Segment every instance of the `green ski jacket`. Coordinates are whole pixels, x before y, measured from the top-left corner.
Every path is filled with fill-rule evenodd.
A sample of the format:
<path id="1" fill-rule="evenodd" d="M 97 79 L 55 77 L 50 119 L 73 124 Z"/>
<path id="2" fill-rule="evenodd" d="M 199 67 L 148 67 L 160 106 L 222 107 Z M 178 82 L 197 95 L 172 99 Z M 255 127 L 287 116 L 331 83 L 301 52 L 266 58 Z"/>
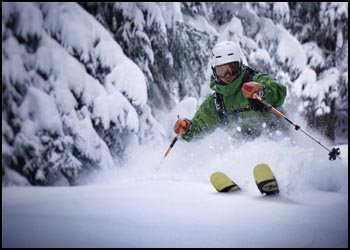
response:
<path id="1" fill-rule="evenodd" d="M 181 137 L 188 142 L 194 138 L 199 138 L 208 133 L 212 132 L 221 125 L 236 133 L 247 134 L 253 134 L 258 135 L 263 128 L 263 124 L 270 124 L 276 121 L 277 117 L 271 112 L 258 105 L 256 105 L 244 97 L 241 90 L 243 83 L 252 81 L 260 83 L 264 86 L 264 90 L 263 99 L 275 107 L 281 107 L 286 97 L 286 87 L 278 83 L 269 75 L 258 72 L 243 64 L 241 73 L 231 84 L 219 84 L 212 75 L 210 82 L 210 88 L 215 92 L 206 99 L 201 105 L 195 114 L 191 121 L 191 125 L 187 133 Z M 224 122 L 218 109 L 218 95 L 220 96 L 226 113 Z M 254 102 L 258 102 L 256 99 Z"/>

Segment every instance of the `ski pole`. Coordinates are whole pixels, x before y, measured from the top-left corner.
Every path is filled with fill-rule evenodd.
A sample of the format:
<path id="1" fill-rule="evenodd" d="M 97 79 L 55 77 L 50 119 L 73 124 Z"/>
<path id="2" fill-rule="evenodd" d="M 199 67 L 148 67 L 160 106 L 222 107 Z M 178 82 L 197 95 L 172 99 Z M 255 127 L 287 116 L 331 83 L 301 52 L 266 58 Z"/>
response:
<path id="1" fill-rule="evenodd" d="M 177 135 L 175 137 L 171 143 L 165 154 L 163 159 L 165 159 L 174 145 L 177 141 L 180 135 L 180 131 L 181 127 L 184 128 L 188 125 L 187 124 L 186 121 L 181 121 L 180 125 L 177 129 L 176 127 L 176 131 L 175 131 Z M 178 119 L 180 119 L 179 115 L 178 114 Z"/>
<path id="2" fill-rule="evenodd" d="M 163 159 L 165 159 L 170 152 L 172 148 L 177 141 L 179 137 L 179 135 L 176 135 L 172 142 L 171 143 L 165 154 Z"/>
<path id="3" fill-rule="evenodd" d="M 155 172 L 158 172 L 164 160 L 168 155 L 175 144 L 179 138 L 180 136 L 179 132 L 180 128 L 180 127 L 175 131 L 177 134 L 172 141 L 170 145 L 165 153 L 164 157 L 163 158 L 160 163 L 159 167 L 157 168 Z M 181 127 L 186 127 L 187 125 L 188 124 L 184 121 L 183 120 L 180 124 Z M 179 120 L 179 116 L 178 114 L 178 118 Z"/>
<path id="4" fill-rule="evenodd" d="M 154 173 L 156 174 L 160 169 L 162 165 L 165 158 L 167 157 L 175 143 L 176 143 L 179 137 L 179 135 L 176 135 L 170 145 L 161 161 L 159 165 L 156 169 Z"/>
<path id="5" fill-rule="evenodd" d="M 342 159 L 337 155 L 340 155 L 340 149 L 338 148 L 332 148 L 332 150 L 330 150 L 326 147 L 319 141 L 318 141 L 313 137 L 305 131 L 298 125 L 293 122 L 289 119 L 281 112 L 275 108 L 270 104 L 265 101 L 260 97 L 259 97 L 257 93 L 254 93 L 252 97 L 253 99 L 257 99 L 276 115 L 279 117 L 284 119 L 290 123 L 295 129 L 295 130 L 299 130 L 305 134 L 307 136 L 313 140 L 329 152 L 329 160 L 336 160 L 336 158 Z"/>

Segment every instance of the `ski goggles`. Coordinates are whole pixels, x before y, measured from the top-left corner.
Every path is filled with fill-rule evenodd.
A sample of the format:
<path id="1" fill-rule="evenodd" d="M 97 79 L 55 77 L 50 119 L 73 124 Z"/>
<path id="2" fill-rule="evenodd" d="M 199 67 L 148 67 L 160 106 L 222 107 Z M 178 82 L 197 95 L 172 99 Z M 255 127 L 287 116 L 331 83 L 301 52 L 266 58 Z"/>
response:
<path id="1" fill-rule="evenodd" d="M 234 62 L 230 63 L 218 66 L 215 67 L 215 71 L 216 75 L 220 78 L 223 78 L 227 76 L 233 76 L 237 75 L 240 71 L 240 64 L 237 62 Z"/>

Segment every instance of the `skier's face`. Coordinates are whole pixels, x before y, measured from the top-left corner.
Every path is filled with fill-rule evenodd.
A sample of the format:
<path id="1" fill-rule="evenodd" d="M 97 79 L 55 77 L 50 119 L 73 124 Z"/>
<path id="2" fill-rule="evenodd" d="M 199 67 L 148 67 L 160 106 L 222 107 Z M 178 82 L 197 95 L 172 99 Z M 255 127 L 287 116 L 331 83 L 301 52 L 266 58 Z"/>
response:
<path id="1" fill-rule="evenodd" d="M 239 63 L 237 62 L 232 62 L 234 63 L 223 64 L 225 65 L 216 66 L 215 69 L 217 75 L 220 79 L 222 81 L 226 84 L 228 84 L 232 82 L 239 74 Z"/>

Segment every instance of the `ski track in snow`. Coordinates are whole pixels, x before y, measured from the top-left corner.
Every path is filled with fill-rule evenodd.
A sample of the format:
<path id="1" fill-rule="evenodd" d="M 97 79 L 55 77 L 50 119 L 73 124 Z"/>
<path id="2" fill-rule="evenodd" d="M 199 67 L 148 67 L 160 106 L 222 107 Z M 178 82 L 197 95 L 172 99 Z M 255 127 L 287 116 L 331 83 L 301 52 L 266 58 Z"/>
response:
<path id="1" fill-rule="evenodd" d="M 159 172 L 154 173 L 165 150 L 163 146 L 148 148 L 135 148 L 128 158 L 129 166 L 115 170 L 103 172 L 90 181 L 89 185 L 73 187 L 3 187 L 3 247 L 348 247 L 348 166 L 347 145 L 341 146 L 342 160 L 328 161 L 327 153 L 313 144 L 306 143 L 301 146 L 291 146 L 286 142 L 273 142 L 261 139 L 238 146 L 226 142 L 220 138 L 210 136 L 194 146 L 180 141 L 160 167 Z M 278 181 L 281 191 L 280 196 L 270 197 L 261 196 L 254 182 L 252 171 L 254 166 L 262 161 L 270 165 Z M 243 190 L 235 193 L 217 193 L 209 182 L 210 174 L 215 171 L 226 172 Z"/>
<path id="2" fill-rule="evenodd" d="M 241 191 L 237 193 L 217 193 L 209 184 L 184 181 L 158 180 L 153 180 L 119 182 L 112 185 L 98 186 L 31 188 L 3 188 L 3 247 L 346 247 L 348 243 L 348 230 L 347 193 L 316 191 L 306 193 L 295 198 L 284 195 L 273 197 L 263 197 L 256 193 Z"/>

